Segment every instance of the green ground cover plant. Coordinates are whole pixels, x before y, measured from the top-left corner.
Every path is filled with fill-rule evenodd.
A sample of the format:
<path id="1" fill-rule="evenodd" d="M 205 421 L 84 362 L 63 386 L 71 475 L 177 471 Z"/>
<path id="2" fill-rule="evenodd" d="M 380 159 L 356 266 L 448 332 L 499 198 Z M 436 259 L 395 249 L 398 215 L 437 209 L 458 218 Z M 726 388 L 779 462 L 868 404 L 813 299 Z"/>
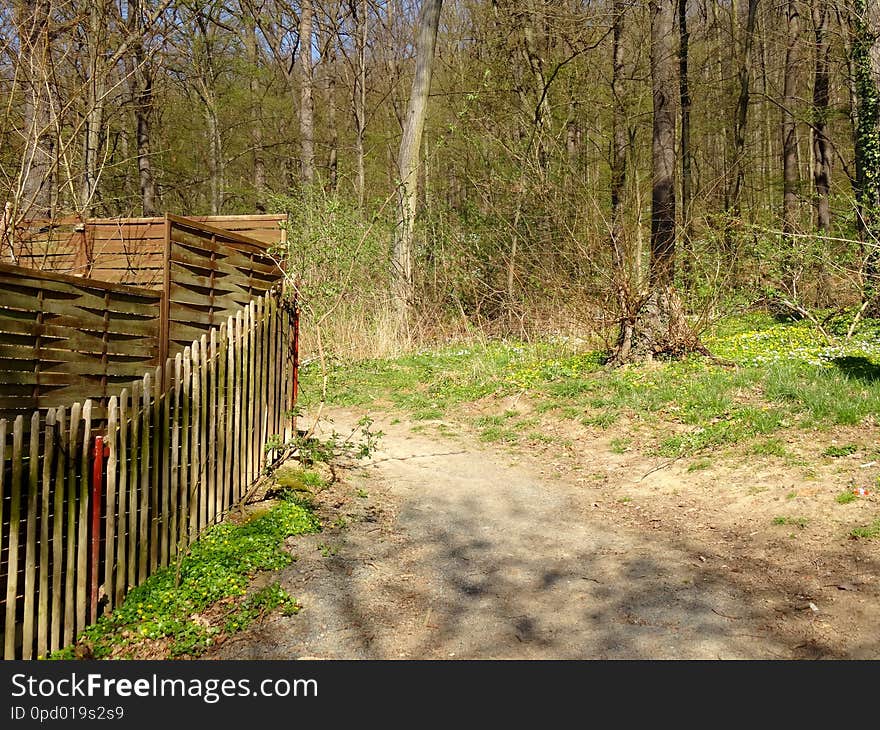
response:
<path id="1" fill-rule="evenodd" d="M 156 573 L 128 593 L 123 603 L 85 630 L 78 641 L 87 645 L 95 659 L 109 656 L 115 651 L 124 656 L 126 647 L 133 647 L 144 640 L 167 640 L 171 656 L 198 655 L 208 648 L 218 633 L 233 633 L 244 629 L 259 616 L 276 608 L 289 615 L 299 610 L 295 601 L 277 582 L 247 596 L 248 583 L 257 572 L 284 568 L 295 558 L 281 548 L 286 537 L 320 531 L 320 523 L 306 502 L 292 489 L 281 493 L 279 503 L 243 524 L 223 522 L 208 529 L 181 560 Z M 192 618 L 213 609 L 220 613 L 220 620 L 205 625 Z M 75 649 L 71 646 L 54 653 L 50 658 L 73 658 Z M 312 475 L 303 480 L 315 483 Z"/>

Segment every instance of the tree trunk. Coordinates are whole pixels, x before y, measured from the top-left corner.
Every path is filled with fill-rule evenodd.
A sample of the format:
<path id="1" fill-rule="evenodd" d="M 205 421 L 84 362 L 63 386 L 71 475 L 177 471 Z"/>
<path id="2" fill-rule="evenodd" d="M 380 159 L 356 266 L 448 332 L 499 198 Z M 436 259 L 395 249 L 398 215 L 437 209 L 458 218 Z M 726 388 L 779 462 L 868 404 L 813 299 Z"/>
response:
<path id="1" fill-rule="evenodd" d="M 616 349 L 610 360 L 611 365 L 634 360 L 650 360 L 656 357 L 677 357 L 694 351 L 707 352 L 689 326 L 674 288 L 676 243 L 675 214 L 675 101 L 677 94 L 675 31 L 675 11 L 678 0 L 651 0 L 650 61 L 653 98 L 652 154 L 652 212 L 649 290 L 630 316 L 623 319 Z"/>
<path id="2" fill-rule="evenodd" d="M 653 288 L 662 289 L 673 285 L 675 272 L 676 212 L 675 189 L 674 183 L 676 162 L 675 139 L 676 54 L 674 45 L 675 31 L 675 0 L 651 0 L 651 68 L 653 107 L 652 142 L 652 199 L 650 284 Z"/>
<path id="3" fill-rule="evenodd" d="M 854 75 L 857 126 L 855 135 L 856 181 L 856 197 L 860 226 L 867 240 L 863 284 L 863 299 L 869 303 L 868 314 L 876 317 L 880 312 L 880 300 L 878 296 L 880 271 L 880 252 L 876 243 L 880 238 L 880 9 L 874 0 L 852 0 L 852 64 Z"/>
<path id="4" fill-rule="evenodd" d="M 86 112 L 84 128 L 83 165 L 83 177 L 80 195 L 80 211 L 85 218 L 90 218 L 97 204 L 101 148 L 104 136 L 105 101 L 106 93 L 106 74 L 108 70 L 104 68 L 103 57 L 105 49 L 103 43 L 108 36 L 107 27 L 107 8 L 105 0 L 92 0 L 89 4 L 88 38 L 87 45 L 88 72 L 86 98 Z"/>
<path id="5" fill-rule="evenodd" d="M 798 226 L 798 199 L 797 195 L 799 179 L 797 149 L 797 128 L 794 110 L 797 103 L 797 74 L 799 63 L 800 19 L 797 0 L 788 0 L 787 9 L 787 24 L 788 34 L 784 66 L 782 113 L 783 196 L 783 205 L 782 228 L 784 234 L 794 233 Z M 790 248 L 790 242 L 786 240 L 785 245 Z"/>
<path id="6" fill-rule="evenodd" d="M 250 131 L 250 139 L 253 163 L 252 178 L 255 196 L 255 209 L 261 213 L 266 211 L 266 170 L 263 143 L 262 116 L 260 105 L 260 92 L 258 78 L 260 59 L 256 25 L 252 18 L 247 18 L 246 11 L 242 7 L 242 13 L 247 24 L 245 39 L 248 60 L 251 65 L 248 82 L 248 92 Z"/>
<path id="7" fill-rule="evenodd" d="M 31 0 L 16 5 L 16 22 L 20 44 L 19 63 L 23 96 L 23 129 L 25 136 L 25 145 L 22 157 L 17 195 L 9 215 L 13 222 L 20 218 L 51 218 L 53 213 L 54 176 L 56 151 L 49 92 L 51 81 L 51 53 L 48 39 L 51 2 L 47 0 Z"/>
<path id="8" fill-rule="evenodd" d="M 364 147 L 366 123 L 366 69 L 367 9 L 366 0 L 350 0 L 350 6 L 355 22 L 355 46 L 356 58 L 354 83 L 352 87 L 352 104 L 355 126 L 356 184 L 356 192 L 359 209 L 363 209 L 365 194 L 365 165 L 364 161 L 365 151 Z"/>
<path id="9" fill-rule="evenodd" d="M 156 216 L 158 206 L 151 154 L 153 102 L 153 63 L 145 54 L 142 38 L 144 33 L 143 13 L 140 0 L 130 0 L 128 4 L 128 32 L 131 38 L 137 38 L 131 44 L 131 53 L 127 55 L 126 65 L 135 121 L 136 156 L 142 216 Z"/>
<path id="10" fill-rule="evenodd" d="M 303 0 L 301 7 L 301 13 L 299 31 L 300 91 L 300 107 L 299 111 L 301 143 L 301 171 L 303 184 L 310 185 L 314 182 L 315 165 L 314 140 L 313 76 L 312 63 L 312 34 L 313 6 L 311 0 Z"/>
<path id="11" fill-rule="evenodd" d="M 687 0 L 679 0 L 678 5 L 679 33 L 679 89 L 681 116 L 680 129 L 681 193 L 682 238 L 684 259 L 683 266 L 688 289 L 692 282 L 692 255 L 690 247 L 692 185 L 690 139 L 691 127 L 690 123 L 691 103 L 688 66 L 689 54 L 689 35 L 687 21 Z"/>
<path id="12" fill-rule="evenodd" d="M 830 227 L 830 212 L 829 199 L 831 172 L 831 153 L 828 135 L 830 45 L 827 38 L 829 19 L 828 0 L 815 0 L 812 10 L 815 36 L 815 56 L 813 102 L 813 175 L 816 198 L 817 228 L 819 232 L 827 232 Z"/>
<path id="13" fill-rule="evenodd" d="M 416 48 L 416 65 L 398 159 L 397 226 L 395 232 L 392 259 L 392 294 L 401 335 L 407 331 L 410 305 L 413 299 L 413 277 L 412 254 L 415 216 L 417 203 L 417 175 L 421 143 L 427 109 L 442 0 L 424 0 L 419 20 Z"/>

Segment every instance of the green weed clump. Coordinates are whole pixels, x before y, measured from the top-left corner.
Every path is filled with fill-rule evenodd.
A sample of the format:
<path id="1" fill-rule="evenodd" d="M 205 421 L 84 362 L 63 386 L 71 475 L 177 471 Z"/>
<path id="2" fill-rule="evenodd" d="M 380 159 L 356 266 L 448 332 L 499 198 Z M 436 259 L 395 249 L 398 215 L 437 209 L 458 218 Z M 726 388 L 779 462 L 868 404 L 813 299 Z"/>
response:
<path id="1" fill-rule="evenodd" d="M 284 569 L 294 558 L 282 549 L 283 540 L 289 536 L 320 531 L 319 519 L 291 492 L 287 492 L 281 503 L 245 524 L 221 523 L 208 529 L 179 562 L 161 570 L 130 591 L 123 603 L 83 632 L 79 640 L 88 643 L 96 659 L 106 657 L 116 649 L 134 645 L 143 640 L 168 639 L 171 656 L 197 655 L 209 647 L 214 636 L 222 630 L 217 626 L 204 626 L 192 619 L 221 600 L 231 599 L 231 611 L 221 628 L 227 632 L 240 630 L 262 612 L 278 607 L 289 613 L 296 611 L 295 602 L 280 586 L 267 588 L 238 603 L 234 600 L 246 595 L 249 581 L 258 571 Z M 50 658 L 72 658 L 72 646 L 53 654 Z"/>
<path id="2" fill-rule="evenodd" d="M 877 519 L 868 525 L 855 528 L 850 532 L 850 537 L 856 539 L 871 539 L 880 538 L 880 519 Z"/>

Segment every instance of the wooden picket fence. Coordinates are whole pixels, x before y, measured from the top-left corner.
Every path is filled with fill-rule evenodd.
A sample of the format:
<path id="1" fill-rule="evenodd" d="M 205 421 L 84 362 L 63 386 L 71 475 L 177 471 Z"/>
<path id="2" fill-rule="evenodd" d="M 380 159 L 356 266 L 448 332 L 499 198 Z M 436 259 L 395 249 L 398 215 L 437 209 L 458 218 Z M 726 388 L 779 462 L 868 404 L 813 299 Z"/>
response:
<path id="1" fill-rule="evenodd" d="M 298 322 L 295 303 L 286 302 L 278 288 L 273 288 L 165 362 L 108 400 L 106 426 L 93 423 L 91 400 L 32 414 L 28 424 L 21 414 L 12 422 L 0 420 L 0 608 L 3 621 L 4 657 L 28 659 L 45 655 L 72 642 L 84 628 L 121 601 L 129 589 L 175 561 L 206 527 L 219 521 L 244 498 L 265 467 L 277 457 L 276 447 L 291 436 L 295 424 L 291 416 L 297 388 Z"/>

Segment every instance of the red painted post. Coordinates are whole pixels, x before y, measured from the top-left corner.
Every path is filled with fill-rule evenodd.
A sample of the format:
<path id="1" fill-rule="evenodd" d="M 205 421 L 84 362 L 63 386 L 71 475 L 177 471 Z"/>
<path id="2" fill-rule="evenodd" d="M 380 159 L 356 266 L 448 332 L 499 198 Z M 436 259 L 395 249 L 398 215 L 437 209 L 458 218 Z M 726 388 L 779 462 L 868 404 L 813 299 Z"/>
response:
<path id="1" fill-rule="evenodd" d="M 101 512 L 103 488 L 103 473 L 104 459 L 107 454 L 104 447 L 102 436 L 97 436 L 95 440 L 91 494 L 92 513 L 91 518 L 91 559 L 90 582 L 90 607 L 89 620 L 91 624 L 97 620 L 99 576 L 99 565 L 101 530 Z"/>

